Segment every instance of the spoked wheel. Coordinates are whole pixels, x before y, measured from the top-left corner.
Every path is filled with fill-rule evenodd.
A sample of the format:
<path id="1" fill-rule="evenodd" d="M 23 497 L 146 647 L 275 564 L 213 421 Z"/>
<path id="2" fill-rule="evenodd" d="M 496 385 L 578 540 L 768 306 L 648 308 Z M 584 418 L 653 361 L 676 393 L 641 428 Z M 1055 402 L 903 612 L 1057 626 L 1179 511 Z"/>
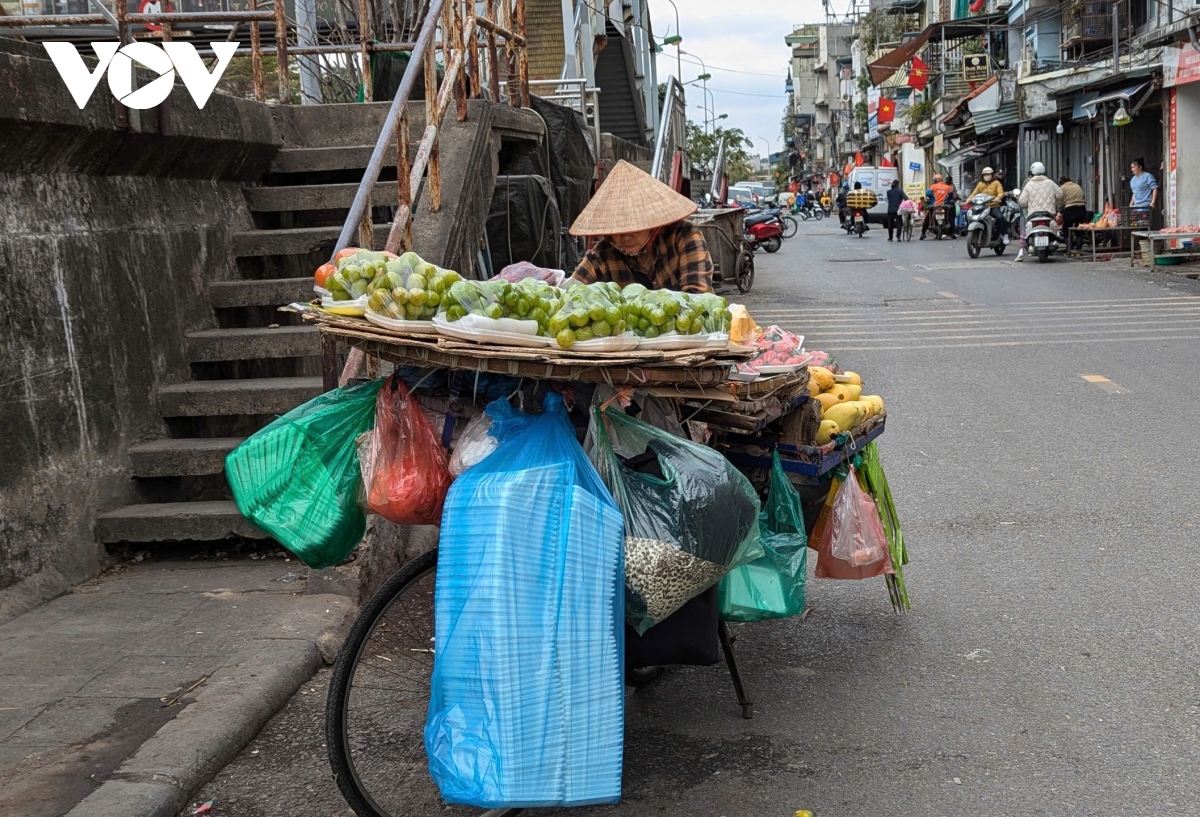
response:
<path id="1" fill-rule="evenodd" d="M 906 241 L 911 241 L 913 236 L 913 221 L 911 217 L 905 219 L 902 228 L 902 239 Z"/>
<path id="2" fill-rule="evenodd" d="M 982 230 L 976 230 L 969 233 L 967 245 L 968 256 L 973 259 L 978 258 L 982 248 Z"/>
<path id="3" fill-rule="evenodd" d="M 740 251 L 736 260 L 736 285 L 739 291 L 743 293 L 748 293 L 751 289 L 753 285 L 755 272 L 754 259 L 753 254 L 748 250 L 744 249 Z"/>
<path id="4" fill-rule="evenodd" d="M 326 708 L 326 745 L 335 781 L 349 805 L 359 817 L 394 817 L 433 814 L 467 817 L 510 817 L 519 813 L 519 808 L 484 811 L 478 808 L 446 806 L 430 778 L 423 738 L 434 654 L 434 585 L 437 557 L 436 548 L 411 561 L 387 581 L 361 611 L 339 653 L 332 672 Z"/>
<path id="5" fill-rule="evenodd" d="M 782 247 L 782 239 L 778 236 L 773 236 L 765 241 L 763 244 L 763 248 L 769 253 L 775 253 Z"/>
<path id="6" fill-rule="evenodd" d="M 783 238 L 790 238 L 796 235 L 798 228 L 798 222 L 791 216 L 785 216 L 782 218 Z"/>

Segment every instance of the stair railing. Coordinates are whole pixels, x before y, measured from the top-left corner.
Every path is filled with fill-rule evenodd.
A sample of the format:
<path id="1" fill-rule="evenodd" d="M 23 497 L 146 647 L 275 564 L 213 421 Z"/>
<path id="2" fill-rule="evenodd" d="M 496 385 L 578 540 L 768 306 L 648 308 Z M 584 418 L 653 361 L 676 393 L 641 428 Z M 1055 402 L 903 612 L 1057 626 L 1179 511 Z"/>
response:
<path id="1" fill-rule="evenodd" d="M 679 191 L 682 186 L 682 178 L 688 174 L 686 158 L 686 126 L 687 120 L 685 91 L 676 78 L 672 76 L 668 83 L 655 141 L 655 148 L 652 165 L 651 175 Z"/>
<path id="2" fill-rule="evenodd" d="M 428 205 L 431 213 L 441 209 L 441 185 L 439 139 L 442 121 L 452 97 L 455 101 L 458 122 L 467 118 L 467 98 L 481 96 L 485 77 L 492 99 L 499 102 L 501 60 L 498 37 L 503 39 L 507 100 L 512 107 L 529 107 L 528 64 L 526 50 L 524 0 L 486 0 L 484 17 L 476 15 L 474 0 L 431 0 L 426 19 L 415 42 L 409 66 L 423 65 L 425 86 L 425 128 L 411 164 L 407 107 L 419 72 L 412 70 L 406 71 L 391 105 L 335 247 L 334 254 L 351 245 L 374 248 L 370 201 L 386 157 L 393 144 L 396 149 L 398 205 L 384 249 L 394 253 L 411 249 L 414 202 L 428 170 Z M 442 49 L 444 76 L 438 90 L 436 51 Z M 470 65 L 469 83 L 464 69 Z M 480 32 L 484 32 L 484 42 L 480 44 Z"/>

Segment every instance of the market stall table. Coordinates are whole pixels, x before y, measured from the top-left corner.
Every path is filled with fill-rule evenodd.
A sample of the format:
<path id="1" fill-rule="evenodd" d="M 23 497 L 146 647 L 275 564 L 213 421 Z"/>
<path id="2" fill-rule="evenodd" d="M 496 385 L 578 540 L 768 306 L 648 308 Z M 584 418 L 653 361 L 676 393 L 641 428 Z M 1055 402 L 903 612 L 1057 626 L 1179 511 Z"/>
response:
<path id="1" fill-rule="evenodd" d="M 1160 258 L 1200 258 L 1200 231 L 1194 232 L 1170 233 L 1158 231 L 1137 231 L 1132 233 L 1131 267 L 1140 263 L 1147 266 L 1155 266 Z M 1188 242 L 1190 247 L 1170 248 L 1170 241 Z M 1139 246 L 1139 241 L 1148 243 L 1148 248 Z"/>
<path id="2" fill-rule="evenodd" d="M 1094 263 L 1099 255 L 1116 255 L 1130 252 L 1130 242 L 1135 231 L 1144 231 L 1144 227 L 1123 226 L 1119 227 L 1090 228 L 1078 227 L 1068 228 L 1067 237 L 1069 254 L 1076 255 L 1087 255 L 1084 248 L 1085 240 L 1079 241 L 1080 249 L 1072 249 L 1075 244 L 1074 238 L 1088 236 L 1086 242 L 1090 247 L 1091 259 Z M 1116 246 L 1103 248 L 1097 245 L 1102 241 L 1111 242 L 1114 233 L 1118 239 Z"/>

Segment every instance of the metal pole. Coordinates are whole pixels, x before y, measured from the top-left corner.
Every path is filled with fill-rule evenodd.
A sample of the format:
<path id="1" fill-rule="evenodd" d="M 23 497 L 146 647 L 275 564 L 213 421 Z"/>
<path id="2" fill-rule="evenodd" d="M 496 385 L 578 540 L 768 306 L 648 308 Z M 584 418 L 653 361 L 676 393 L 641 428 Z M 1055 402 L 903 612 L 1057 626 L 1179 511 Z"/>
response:
<path id="1" fill-rule="evenodd" d="M 409 99 L 417 75 L 417 71 L 406 71 L 394 98 L 359 187 L 331 257 L 338 251 L 349 246 L 355 235 L 364 211 L 369 209 L 370 198 L 381 171 L 385 156 L 395 139 L 396 127 L 404 101 Z M 432 35 L 444 0 L 431 0 L 425 26 L 419 36 L 409 64 L 417 65 L 423 62 L 426 50 L 431 46 Z"/>
<path id="2" fill-rule="evenodd" d="M 1115 77 L 1119 72 L 1119 0 L 1113 3 L 1113 29 L 1112 33 L 1113 43 L 1113 73 Z"/>
<path id="3" fill-rule="evenodd" d="M 676 75 L 682 83 L 681 58 L 681 41 L 675 44 L 677 51 L 677 71 Z M 681 36 L 680 22 L 678 8 L 673 0 L 667 0 L 674 7 L 676 19 L 676 36 Z"/>
<path id="4" fill-rule="evenodd" d="M 319 60 L 311 56 L 299 57 L 301 93 L 301 104 L 321 104 L 322 94 L 319 82 Z M 298 46 L 317 46 L 317 24 L 315 0 L 296 0 L 297 30 Z"/>

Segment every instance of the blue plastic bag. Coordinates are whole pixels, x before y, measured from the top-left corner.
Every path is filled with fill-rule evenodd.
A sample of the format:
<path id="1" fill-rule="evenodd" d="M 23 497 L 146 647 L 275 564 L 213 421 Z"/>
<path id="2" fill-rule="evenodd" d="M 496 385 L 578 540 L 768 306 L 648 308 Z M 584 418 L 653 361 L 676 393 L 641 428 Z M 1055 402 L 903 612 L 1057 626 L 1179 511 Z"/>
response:
<path id="1" fill-rule="evenodd" d="M 623 522 L 614 501 L 576 440 L 559 395 L 549 394 L 539 417 L 522 414 L 500 399 L 487 407 L 498 449 L 453 482 L 444 506 L 435 590 L 435 657 L 425 739 L 431 774 L 445 801 L 487 808 L 585 805 L 616 802 L 620 797 L 624 717 Z"/>

